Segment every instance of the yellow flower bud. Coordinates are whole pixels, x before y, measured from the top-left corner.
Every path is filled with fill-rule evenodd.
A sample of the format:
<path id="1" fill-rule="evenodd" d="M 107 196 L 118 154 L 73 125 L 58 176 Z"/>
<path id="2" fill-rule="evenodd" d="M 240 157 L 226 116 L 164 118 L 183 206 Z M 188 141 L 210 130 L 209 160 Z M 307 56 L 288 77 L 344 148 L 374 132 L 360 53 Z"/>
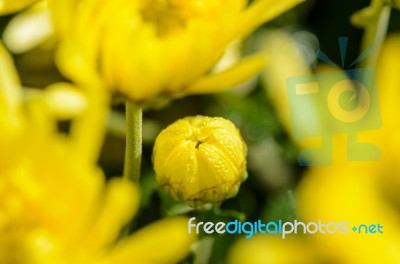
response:
<path id="1" fill-rule="evenodd" d="M 241 183 L 247 178 L 246 163 L 246 158 L 247 147 L 235 125 L 228 120 L 218 117 L 195 116 L 178 120 L 160 133 L 156 140 L 153 152 L 153 161 L 158 183 L 174 198 L 185 202 L 192 207 L 197 207 L 207 203 L 218 204 L 226 199 L 236 195 Z"/>

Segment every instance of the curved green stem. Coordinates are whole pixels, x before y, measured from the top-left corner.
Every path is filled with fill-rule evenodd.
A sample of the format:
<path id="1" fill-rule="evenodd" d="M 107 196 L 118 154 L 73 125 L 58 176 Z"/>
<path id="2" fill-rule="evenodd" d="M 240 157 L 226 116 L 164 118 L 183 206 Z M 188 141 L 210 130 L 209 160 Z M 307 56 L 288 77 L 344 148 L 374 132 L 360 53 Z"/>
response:
<path id="1" fill-rule="evenodd" d="M 142 108 L 139 106 L 129 101 L 126 101 L 126 141 L 125 156 L 123 176 L 124 178 L 133 182 L 138 183 L 140 178 L 141 157 L 142 153 Z"/>

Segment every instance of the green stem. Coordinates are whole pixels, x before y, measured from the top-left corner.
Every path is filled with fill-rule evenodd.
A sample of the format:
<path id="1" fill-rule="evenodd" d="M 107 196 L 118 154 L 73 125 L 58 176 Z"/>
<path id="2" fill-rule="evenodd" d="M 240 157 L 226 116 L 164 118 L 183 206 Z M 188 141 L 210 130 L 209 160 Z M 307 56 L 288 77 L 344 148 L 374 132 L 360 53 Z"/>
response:
<path id="1" fill-rule="evenodd" d="M 126 101 L 126 142 L 125 157 L 123 177 L 126 179 L 136 183 L 138 183 L 140 178 L 141 156 L 142 154 L 142 108 L 133 103 L 129 101 Z"/>
<path id="2" fill-rule="evenodd" d="M 371 0 L 371 6 L 372 16 L 371 20 L 366 23 L 365 27 L 365 31 L 362 43 L 362 51 L 368 48 L 372 48 L 372 55 L 366 60 L 359 64 L 362 67 L 375 67 L 379 53 L 381 47 L 386 35 L 389 22 L 391 7 L 387 5 L 385 5 L 383 0 Z"/>

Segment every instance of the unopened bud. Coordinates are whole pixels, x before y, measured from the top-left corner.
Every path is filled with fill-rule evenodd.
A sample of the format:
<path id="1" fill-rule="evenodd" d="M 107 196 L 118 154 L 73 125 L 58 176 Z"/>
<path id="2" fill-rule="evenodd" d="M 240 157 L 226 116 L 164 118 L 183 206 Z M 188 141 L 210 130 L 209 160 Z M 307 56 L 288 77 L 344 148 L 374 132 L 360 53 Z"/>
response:
<path id="1" fill-rule="evenodd" d="M 219 204 L 226 199 L 236 195 L 241 183 L 247 178 L 246 163 L 246 145 L 241 136 L 239 131 L 231 121 L 218 117 L 213 117 L 195 116 L 182 119 L 175 122 L 160 133 L 156 140 L 153 152 L 153 161 L 158 183 L 174 198 L 182 201 L 193 207 L 197 207 L 208 203 Z"/>

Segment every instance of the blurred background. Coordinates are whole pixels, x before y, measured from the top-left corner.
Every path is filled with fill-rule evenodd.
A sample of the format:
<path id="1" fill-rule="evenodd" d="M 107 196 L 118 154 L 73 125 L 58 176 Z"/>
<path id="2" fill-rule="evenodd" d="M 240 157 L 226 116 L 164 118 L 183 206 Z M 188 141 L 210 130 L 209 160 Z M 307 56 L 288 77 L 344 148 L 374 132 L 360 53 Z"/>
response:
<path id="1" fill-rule="evenodd" d="M 291 221 L 295 219 L 318 220 L 325 216 L 329 218 L 317 205 L 334 198 L 350 203 L 354 197 L 363 197 L 364 193 L 358 194 L 351 185 L 331 183 L 331 188 L 325 188 L 324 179 L 329 175 L 344 174 L 360 170 L 352 165 L 333 165 L 318 169 L 298 165 L 298 159 L 301 147 L 291 136 L 278 101 L 284 99 L 271 91 L 268 69 L 262 77 L 251 80 L 228 92 L 211 95 L 186 97 L 162 107 L 145 112 L 143 126 L 144 154 L 142 160 L 142 175 L 141 179 L 142 195 L 140 210 L 130 229 L 135 230 L 151 222 L 169 215 L 185 214 L 209 221 L 231 221 L 235 219 L 250 221 Z M 248 179 L 243 183 L 237 196 L 224 202 L 220 209 L 193 210 L 181 203 L 172 200 L 156 185 L 151 159 L 153 143 L 159 132 L 177 119 L 194 115 L 222 116 L 236 123 L 248 145 Z M 355 59 L 360 53 L 364 29 L 356 27 L 350 23 L 350 16 L 371 3 L 367 0 L 309 0 L 265 25 L 243 42 L 234 44 L 219 65 L 228 63 L 260 49 L 263 43 L 275 40 L 279 35 L 270 35 L 275 29 L 285 33 L 288 41 L 293 41 L 296 54 L 300 54 L 305 71 L 315 72 L 321 64 L 317 57 L 318 50 L 322 50 L 336 65 L 342 65 L 338 37 L 348 37 L 347 55 L 348 61 Z M 328 247 L 333 252 L 341 242 L 347 248 L 358 241 L 351 237 L 341 240 L 318 238 L 310 239 L 302 235 L 283 241 L 278 237 L 249 239 L 246 245 L 239 235 L 203 235 L 195 251 L 183 263 L 323 263 L 400 263 L 395 257 L 385 257 L 386 251 L 372 252 L 368 258 L 359 256 L 361 249 L 354 249 L 351 257 L 347 256 L 347 251 L 339 247 L 336 253 L 325 252 Z M 53 63 L 54 41 L 51 37 L 45 37 L 27 47 L 13 47 L 12 37 L 6 35 L 12 25 L 18 28 L 17 15 L 0 17 L 0 34 L 8 47 L 12 51 L 21 80 L 24 87 L 37 89 L 58 81 L 65 81 Z M 113 100 L 113 112 L 108 123 L 109 129 L 99 162 L 107 177 L 111 178 L 122 174 L 125 144 L 124 103 L 116 96 Z M 388 36 L 400 30 L 400 12 L 392 8 Z M 331 206 L 332 215 L 342 214 L 343 221 L 353 218 L 344 211 Z M 29 34 L 38 29 L 21 24 L 19 31 Z M 397 213 L 397 199 L 395 195 L 386 199 Z M 397 240 L 390 240 L 393 254 L 399 256 Z M 59 130 L 68 133 L 69 123 L 65 121 L 59 123 Z M 361 185 L 354 186 L 367 189 L 365 199 L 375 200 L 368 193 L 376 193 Z M 242 253 L 255 256 L 241 262 Z M 398 216 L 393 216 L 390 221 L 398 224 L 399 229 Z M 375 246 L 383 240 L 392 238 L 383 238 L 378 241 L 370 241 Z M 362 214 L 364 209 L 359 206 L 353 208 Z M 390 179 L 384 187 L 396 181 Z M 377 216 L 386 212 L 374 211 Z M 387 247 L 376 246 L 379 251 Z M 390 165 L 384 168 L 396 169 Z M 381 107 L 386 102 L 381 100 Z M 320 243 L 321 247 L 314 245 Z"/>

